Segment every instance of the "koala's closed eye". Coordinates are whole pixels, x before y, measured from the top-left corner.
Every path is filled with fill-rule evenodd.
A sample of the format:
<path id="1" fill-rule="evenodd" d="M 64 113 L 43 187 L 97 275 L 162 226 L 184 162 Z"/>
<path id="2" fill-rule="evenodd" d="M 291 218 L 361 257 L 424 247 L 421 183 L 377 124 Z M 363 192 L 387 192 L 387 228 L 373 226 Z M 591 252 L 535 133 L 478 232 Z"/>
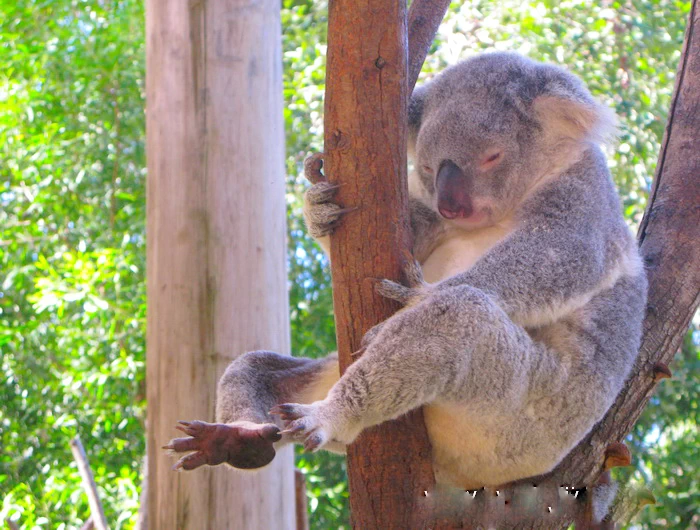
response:
<path id="1" fill-rule="evenodd" d="M 490 169 L 498 165 L 502 161 L 503 155 L 503 151 L 491 151 L 486 154 L 481 160 L 479 166 L 482 170 L 485 169 Z"/>

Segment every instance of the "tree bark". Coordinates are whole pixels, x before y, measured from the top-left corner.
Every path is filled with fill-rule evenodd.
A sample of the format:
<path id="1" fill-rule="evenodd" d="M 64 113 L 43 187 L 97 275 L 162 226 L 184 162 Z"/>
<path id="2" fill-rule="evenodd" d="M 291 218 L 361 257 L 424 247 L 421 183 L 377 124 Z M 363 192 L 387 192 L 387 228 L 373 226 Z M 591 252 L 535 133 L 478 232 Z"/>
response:
<path id="1" fill-rule="evenodd" d="M 254 476 L 208 468 L 189 473 L 174 473 L 171 460 L 159 448 L 177 433 L 173 428 L 178 419 L 214 418 L 214 391 L 219 377 L 233 358 L 250 349 L 289 350 L 285 233 L 284 162 L 279 3 L 270 1 L 253 3 L 230 0 L 187 2 L 147 1 L 147 38 L 148 270 L 148 344 L 147 367 L 148 409 L 149 527 L 171 529 L 296 528 L 292 449 L 280 451 L 272 465 Z"/>
<path id="2" fill-rule="evenodd" d="M 336 327 L 341 370 L 345 370 L 352 361 L 351 354 L 359 349 L 362 336 L 371 327 L 392 315 L 399 307 L 374 292 L 374 280 L 381 278 L 400 279 L 403 258 L 410 248 L 407 205 L 406 158 L 407 87 L 406 4 L 404 0 L 379 0 L 369 3 L 352 0 L 331 0 L 329 7 L 329 20 L 325 112 L 325 168 L 330 181 L 339 184 L 338 203 L 359 209 L 347 215 L 330 240 Z M 424 512 L 420 509 L 423 490 L 430 490 L 433 483 L 429 446 L 421 411 L 415 411 L 406 418 L 366 431 L 348 449 L 348 473 L 353 527 L 366 529 L 421 528 Z"/>
<path id="3" fill-rule="evenodd" d="M 438 29 L 450 4 L 450 0 L 412 0 L 408 15 L 408 38 L 409 46 L 408 69 L 408 81 L 407 85 L 409 94 L 413 91 L 426 57 L 433 42 Z"/>

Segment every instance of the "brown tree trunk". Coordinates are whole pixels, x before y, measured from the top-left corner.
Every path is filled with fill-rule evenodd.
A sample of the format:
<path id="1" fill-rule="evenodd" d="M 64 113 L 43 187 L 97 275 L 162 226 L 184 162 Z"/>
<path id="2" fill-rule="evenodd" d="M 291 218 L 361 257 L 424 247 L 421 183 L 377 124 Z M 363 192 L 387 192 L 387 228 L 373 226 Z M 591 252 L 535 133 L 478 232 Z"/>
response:
<path id="1" fill-rule="evenodd" d="M 296 527 L 292 451 L 282 450 L 271 467 L 256 475 L 244 475 L 213 467 L 189 473 L 172 472 L 172 461 L 159 448 L 177 433 L 173 428 L 178 419 L 213 418 L 216 381 L 232 359 L 250 349 L 289 351 L 287 284 L 285 265 L 284 141 L 283 134 L 279 5 L 274 2 L 251 3 L 232 0 L 181 2 L 147 0 L 147 13 L 148 285 L 148 344 L 147 367 L 148 411 L 149 527 L 156 529 L 292 529 Z"/>
<path id="2" fill-rule="evenodd" d="M 359 209 L 349 214 L 331 239 L 331 255 L 338 347 L 342 371 L 352 362 L 351 354 L 359 349 L 362 336 L 369 328 L 391 316 L 399 307 L 374 293 L 374 278 L 401 279 L 402 259 L 410 247 L 407 210 L 406 155 L 407 89 L 406 0 L 379 0 L 369 3 L 352 0 L 331 0 L 330 5 L 325 110 L 325 168 L 330 181 L 340 184 L 338 203 Z M 418 528 L 422 526 L 419 505 L 423 490 L 431 489 L 433 481 L 428 442 L 421 411 L 416 411 L 405 418 L 365 432 L 348 449 L 348 470 L 352 521 L 355 528 L 371 529 Z"/>

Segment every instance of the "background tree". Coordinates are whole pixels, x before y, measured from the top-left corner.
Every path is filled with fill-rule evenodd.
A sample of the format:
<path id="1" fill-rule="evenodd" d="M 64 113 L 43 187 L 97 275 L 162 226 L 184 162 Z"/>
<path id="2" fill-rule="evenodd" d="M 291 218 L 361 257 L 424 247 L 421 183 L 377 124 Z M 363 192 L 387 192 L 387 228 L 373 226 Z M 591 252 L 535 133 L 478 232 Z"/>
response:
<path id="1" fill-rule="evenodd" d="M 143 97 L 144 59 L 143 9 L 141 0 L 0 0 L 0 447 L 0 519 L 15 516 L 24 528 L 78 528 L 89 512 L 67 441 L 79 432 L 89 454 L 112 528 L 131 528 L 135 520 L 143 452 L 145 283 L 144 183 L 145 179 Z M 640 221 L 656 162 L 690 3 L 676 0 L 562 1 L 477 0 L 453 3 L 424 69 L 423 79 L 462 57 L 491 48 L 521 51 L 533 57 L 564 64 L 583 77 L 594 93 L 616 109 L 621 122 L 620 142 L 609 152 L 611 168 L 622 194 L 627 218 L 633 227 Z M 314 357 L 335 348 L 327 261 L 306 234 L 300 217 L 301 163 L 308 152 L 321 150 L 326 28 L 326 1 L 284 0 L 282 8 L 285 114 L 287 149 L 290 293 L 293 352 Z M 634 489 L 650 489 L 659 504 L 641 511 L 634 521 L 634 528 L 691 528 L 700 524 L 700 489 L 698 468 L 700 372 L 700 332 L 693 332 L 671 366 L 675 378 L 665 382 L 628 439 L 634 466 L 616 471 L 619 480 Z M 347 528 L 343 458 L 325 453 L 298 456 L 297 463 L 306 473 L 314 529 Z"/>

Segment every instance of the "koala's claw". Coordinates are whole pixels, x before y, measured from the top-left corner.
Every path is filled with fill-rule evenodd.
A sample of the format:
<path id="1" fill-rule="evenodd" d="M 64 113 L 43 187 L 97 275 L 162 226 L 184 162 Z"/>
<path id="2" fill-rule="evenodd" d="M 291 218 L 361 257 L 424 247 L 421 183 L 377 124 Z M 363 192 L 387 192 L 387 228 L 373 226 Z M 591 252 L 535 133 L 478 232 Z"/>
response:
<path id="1" fill-rule="evenodd" d="M 382 296 L 389 299 L 394 300 L 405 306 L 414 296 L 414 289 L 410 287 L 407 287 L 399 283 L 386 279 L 379 281 L 376 287 L 376 291 Z"/>
<path id="2" fill-rule="evenodd" d="M 282 438 L 278 427 L 273 424 L 256 424 L 249 422 L 239 422 L 228 424 L 215 424 L 199 421 L 180 421 L 176 428 L 190 437 L 173 439 L 162 448 L 173 454 L 192 451 L 191 453 L 180 458 L 173 467 L 174 470 L 191 470 L 204 465 L 218 465 L 224 462 L 241 469 L 252 469 L 262 467 L 271 462 L 275 455 L 275 450 L 272 444 Z"/>
<path id="3" fill-rule="evenodd" d="M 318 205 L 325 204 L 332 200 L 340 186 L 340 185 L 322 181 L 308 188 L 304 197 L 306 202 L 311 205 Z"/>
<path id="4" fill-rule="evenodd" d="M 320 449 L 330 441 L 329 428 L 325 426 L 318 413 L 319 406 L 317 404 L 305 405 L 290 403 L 275 406 L 271 409 L 270 414 L 279 415 L 284 422 L 285 428 L 279 434 L 287 434 L 295 438 L 304 439 L 304 449 L 309 452 L 314 452 Z"/>
<path id="5" fill-rule="evenodd" d="M 304 197 L 304 216 L 307 227 L 311 235 L 317 239 L 328 235 L 332 233 L 338 225 L 344 215 L 357 209 L 356 207 L 344 208 L 332 202 L 331 202 L 336 193 L 339 188 L 339 185 L 323 181 L 315 184 L 306 190 Z"/>

